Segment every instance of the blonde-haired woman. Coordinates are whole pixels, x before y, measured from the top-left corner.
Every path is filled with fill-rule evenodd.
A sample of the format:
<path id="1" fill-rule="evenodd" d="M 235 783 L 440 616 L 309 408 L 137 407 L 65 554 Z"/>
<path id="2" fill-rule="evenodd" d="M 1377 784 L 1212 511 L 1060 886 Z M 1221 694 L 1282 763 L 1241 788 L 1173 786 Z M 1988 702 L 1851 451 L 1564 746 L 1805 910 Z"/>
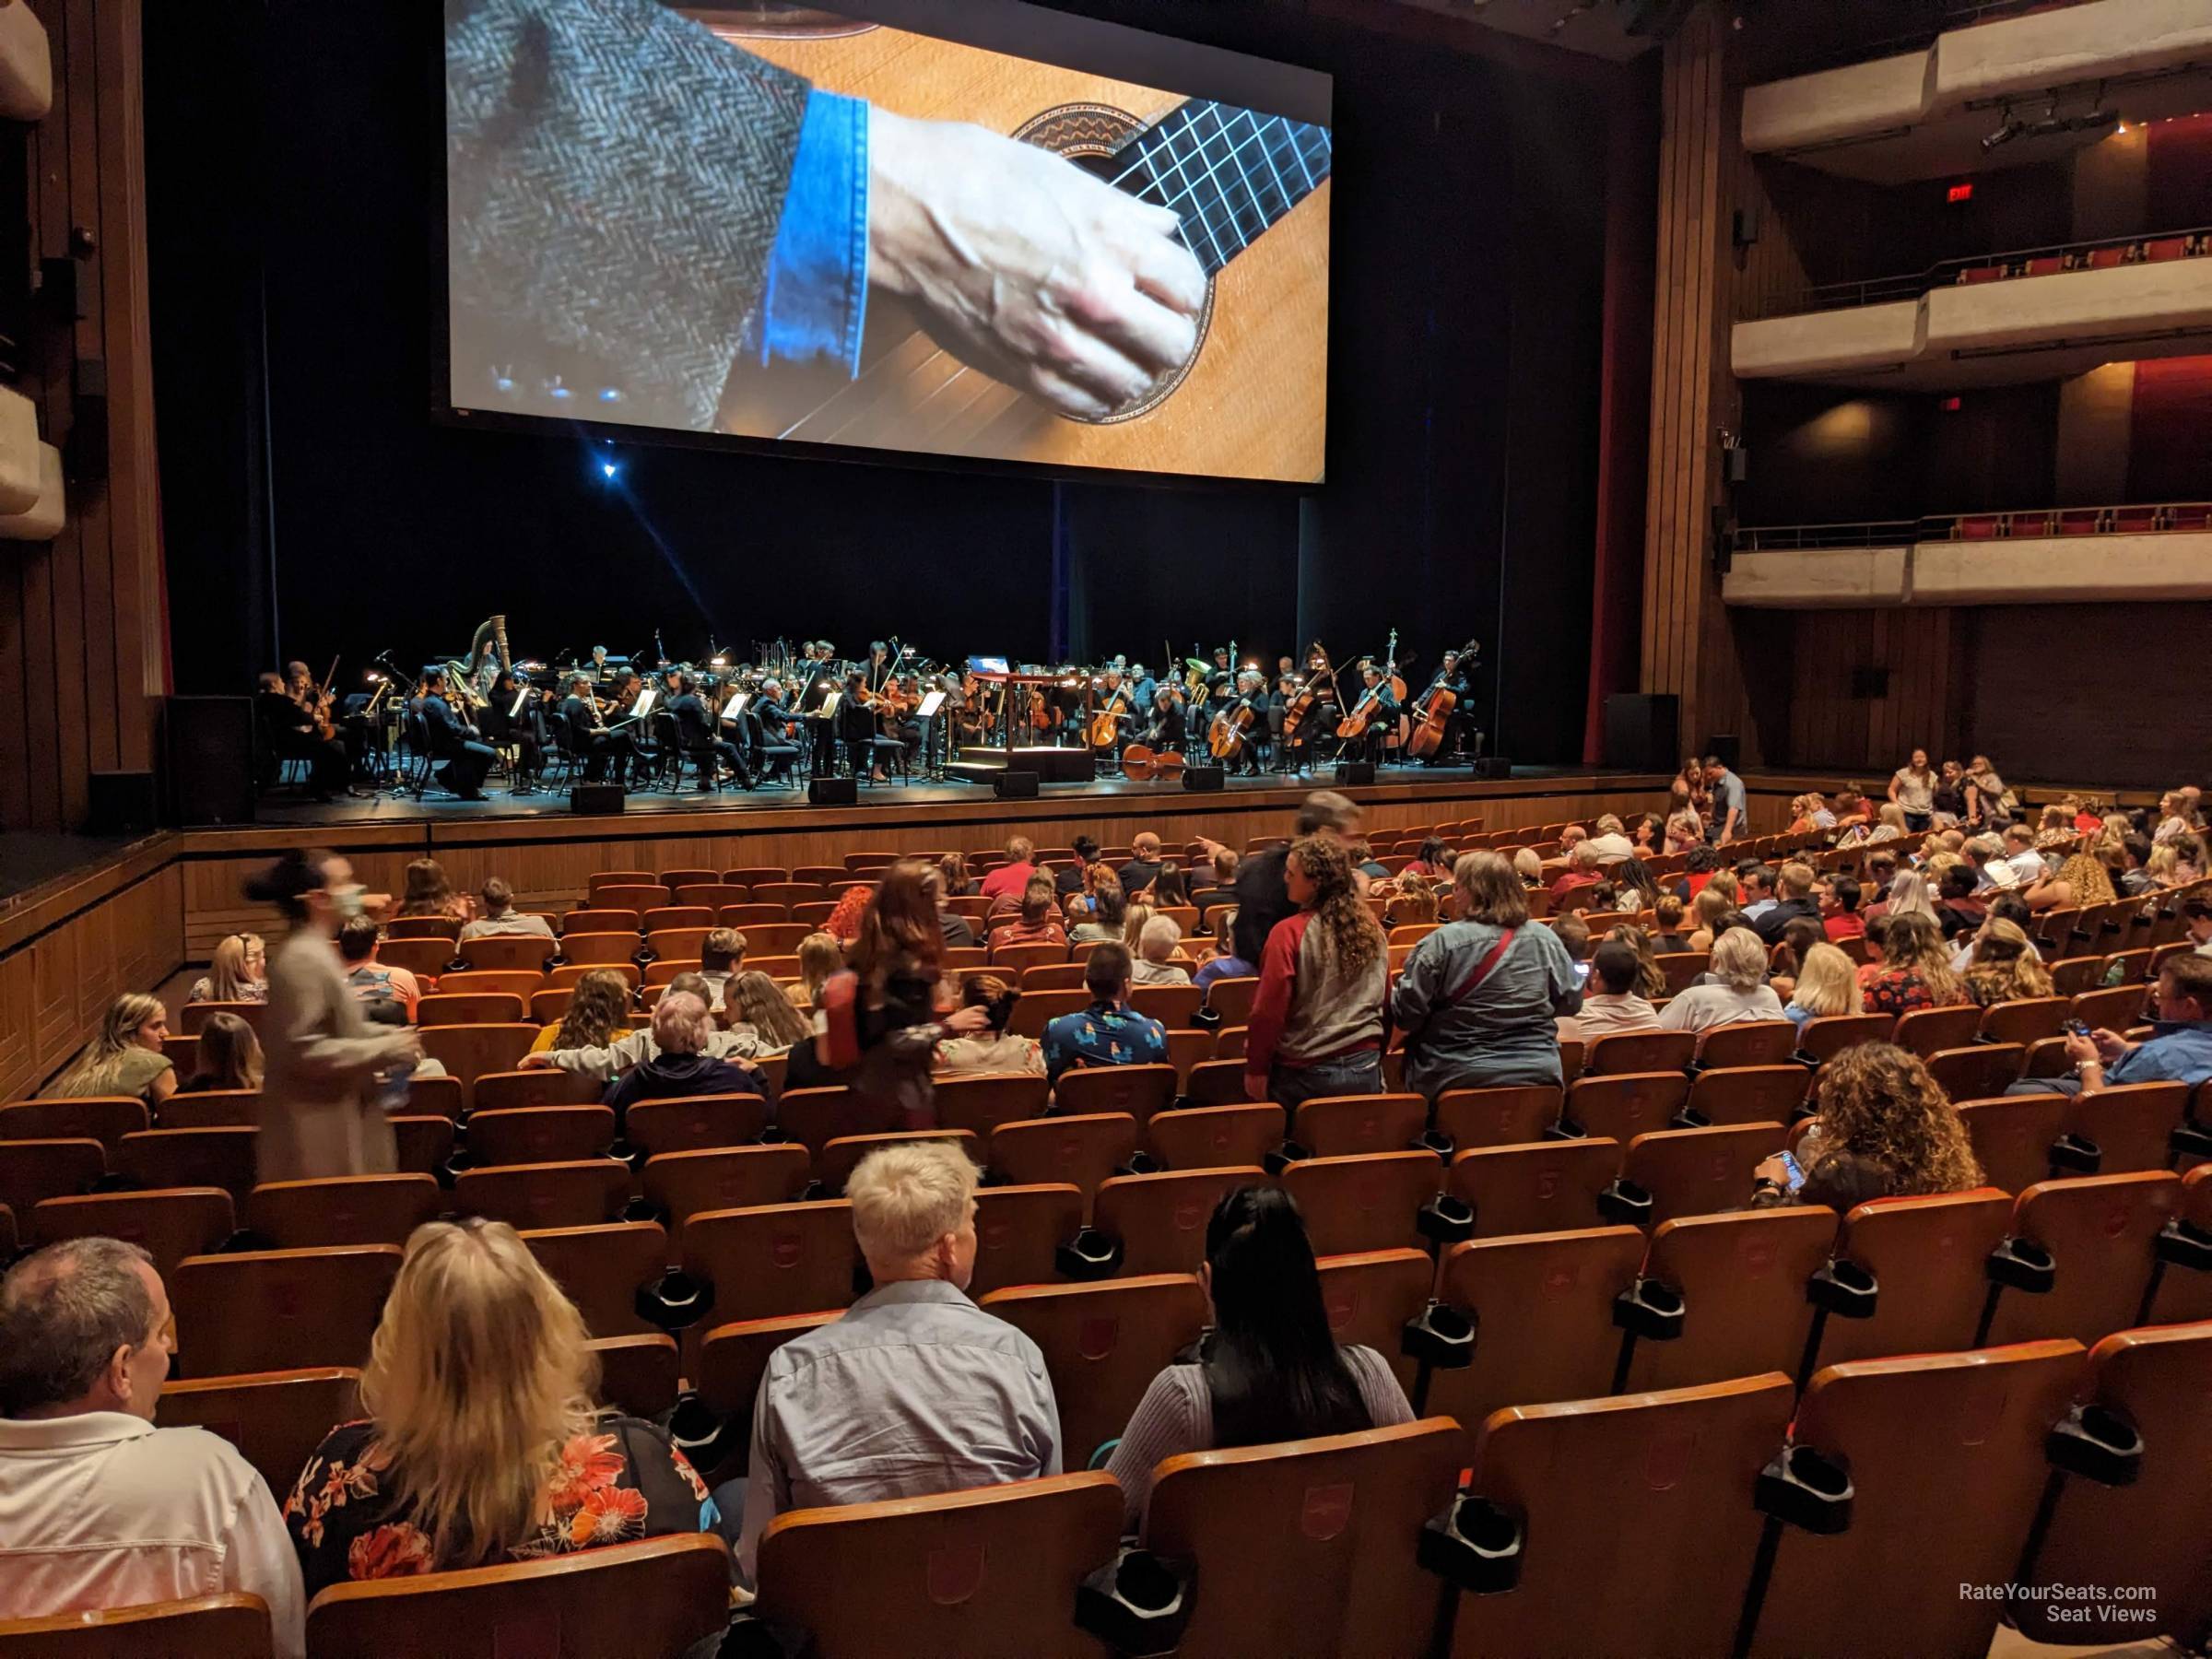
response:
<path id="1" fill-rule="evenodd" d="M 2020 895 L 2032 912 L 2110 902 L 2118 898 L 2103 858 L 2091 852 L 2078 850 L 2069 854 L 2054 873 L 2048 873 Z"/>
<path id="2" fill-rule="evenodd" d="M 92 1041 L 46 1093 L 53 1097 L 132 1096 L 155 1108 L 176 1090 L 175 1068 L 163 1051 L 167 1031 L 165 1006 L 155 996 L 132 993 L 118 997 L 111 1006 Z"/>
<path id="3" fill-rule="evenodd" d="M 1768 953 L 1765 944 L 1751 928 L 1739 926 L 1723 933 L 1713 943 L 1709 966 L 1710 974 L 1720 982 L 1692 986 L 1671 1000 L 1659 1015 L 1662 1030 L 1700 1031 L 1728 1024 L 1783 1019 L 1785 1012 L 1775 992 L 1767 982 Z"/>
<path id="4" fill-rule="evenodd" d="M 1863 995 L 1858 982 L 1857 965 L 1844 951 L 1831 944 L 1815 944 L 1804 955 L 1790 1002 L 1783 1007 L 1783 1014 L 1800 1028 L 1816 1018 L 1859 1015 L 1865 1011 Z"/>
<path id="5" fill-rule="evenodd" d="M 1985 922 L 1973 945 L 1962 982 L 1968 1000 L 1984 1007 L 2006 1001 L 2051 996 L 2053 993 L 2051 975 L 2035 955 L 2026 933 L 2013 922 L 1994 916 Z"/>
<path id="6" fill-rule="evenodd" d="M 1938 923 L 1916 912 L 1893 913 L 1886 919 L 1881 969 L 1864 986 L 1867 1012 L 1897 1015 L 1934 1007 L 1955 1005 L 1966 1001 L 1966 993 L 1950 966 Z"/>
<path id="7" fill-rule="evenodd" d="M 187 997 L 187 1003 L 218 1002 L 266 1003 L 267 997 L 265 943 L 258 935 L 243 934 L 225 937 L 212 952 L 208 972 L 194 982 Z"/>
<path id="8" fill-rule="evenodd" d="M 1154 906 L 1148 903 L 1130 903 L 1124 913 L 1122 942 L 1135 958 L 1139 953 L 1144 928 L 1157 913 Z"/>
<path id="9" fill-rule="evenodd" d="M 310 1596 L 333 1584 L 548 1557 L 641 1538 L 706 1530 L 717 1516 L 703 1483 L 661 1429 L 595 1408 L 598 1365 L 580 1314 L 508 1224 L 473 1218 L 417 1228 L 379 1322 L 359 1391 L 368 1419 L 336 1428 L 308 1460 L 284 1508 Z"/>
<path id="10" fill-rule="evenodd" d="M 806 1041 L 813 1034 L 810 1021 L 793 1006 L 774 979 L 764 971 L 747 971 L 734 976 L 725 994 L 724 1021 L 731 1030 L 741 1024 L 751 1028 L 758 1036 L 761 1053 L 771 1054 L 788 1051 L 794 1045 Z"/>

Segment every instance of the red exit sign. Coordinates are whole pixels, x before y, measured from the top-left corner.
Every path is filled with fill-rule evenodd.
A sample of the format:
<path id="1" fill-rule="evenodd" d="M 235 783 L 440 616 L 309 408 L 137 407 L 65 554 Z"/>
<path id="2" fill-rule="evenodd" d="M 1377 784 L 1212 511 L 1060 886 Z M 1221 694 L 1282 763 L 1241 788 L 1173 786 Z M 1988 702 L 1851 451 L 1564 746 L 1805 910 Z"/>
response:
<path id="1" fill-rule="evenodd" d="M 1947 194 L 1947 201 L 1951 204 L 1959 204 L 1971 201 L 1974 194 L 1974 184 L 1969 181 L 1949 185 Z"/>

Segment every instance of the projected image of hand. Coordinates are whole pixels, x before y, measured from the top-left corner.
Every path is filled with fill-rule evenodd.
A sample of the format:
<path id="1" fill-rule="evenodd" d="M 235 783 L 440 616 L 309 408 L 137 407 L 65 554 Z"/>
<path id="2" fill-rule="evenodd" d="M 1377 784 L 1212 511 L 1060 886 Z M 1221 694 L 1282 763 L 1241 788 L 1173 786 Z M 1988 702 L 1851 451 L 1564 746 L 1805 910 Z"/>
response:
<path id="1" fill-rule="evenodd" d="M 1139 201 L 1044 150 L 970 124 L 906 119 L 878 108 L 869 112 L 868 282 L 920 304 L 938 334 L 970 361 L 1071 416 L 1097 418 L 1135 398 L 1191 355 L 1206 291 L 1206 276 L 1180 238 L 1175 212 Z"/>

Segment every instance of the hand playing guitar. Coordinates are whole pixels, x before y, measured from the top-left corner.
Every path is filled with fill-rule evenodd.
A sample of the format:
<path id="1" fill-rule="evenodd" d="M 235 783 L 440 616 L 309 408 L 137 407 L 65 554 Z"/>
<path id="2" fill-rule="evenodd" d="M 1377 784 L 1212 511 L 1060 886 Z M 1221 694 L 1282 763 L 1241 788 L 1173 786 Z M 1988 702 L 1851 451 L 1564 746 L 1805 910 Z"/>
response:
<path id="1" fill-rule="evenodd" d="M 1196 343 L 1195 320 L 1205 302 L 1207 279 L 1179 235 L 1179 217 L 1170 208 L 1143 203 L 1047 151 L 969 124 L 907 119 L 877 107 L 869 112 L 868 281 L 917 301 L 938 336 L 975 365 L 1072 416 L 1098 418 L 1140 395 L 1162 374 L 1187 359 Z"/>

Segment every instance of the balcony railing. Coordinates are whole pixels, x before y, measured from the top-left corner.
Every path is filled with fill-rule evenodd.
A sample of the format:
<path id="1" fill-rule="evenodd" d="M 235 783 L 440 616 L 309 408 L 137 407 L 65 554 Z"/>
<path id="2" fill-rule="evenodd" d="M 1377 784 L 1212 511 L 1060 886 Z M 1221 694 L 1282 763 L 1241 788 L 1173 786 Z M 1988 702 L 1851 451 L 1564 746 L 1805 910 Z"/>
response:
<path id="1" fill-rule="evenodd" d="M 2176 533 L 2212 534 L 2212 501 L 2041 509 L 2006 512 L 1931 515 L 1916 519 L 1837 524 L 1739 527 L 1734 535 L 1734 547 L 1738 553 L 1902 546 L 1918 543 Z"/>
<path id="2" fill-rule="evenodd" d="M 1922 10 L 1928 15 L 1913 29 L 1812 56 L 1786 70 L 1789 78 L 1927 49 L 1946 33 L 1979 25 L 2081 4 L 2088 0 L 1924 0 Z"/>
<path id="3" fill-rule="evenodd" d="M 1917 299 L 1941 288 L 2212 255 L 2212 227 L 2194 228 L 2053 245 L 1942 261 L 1919 273 L 1829 284 L 1771 296 L 1758 310 L 1761 319 Z"/>

